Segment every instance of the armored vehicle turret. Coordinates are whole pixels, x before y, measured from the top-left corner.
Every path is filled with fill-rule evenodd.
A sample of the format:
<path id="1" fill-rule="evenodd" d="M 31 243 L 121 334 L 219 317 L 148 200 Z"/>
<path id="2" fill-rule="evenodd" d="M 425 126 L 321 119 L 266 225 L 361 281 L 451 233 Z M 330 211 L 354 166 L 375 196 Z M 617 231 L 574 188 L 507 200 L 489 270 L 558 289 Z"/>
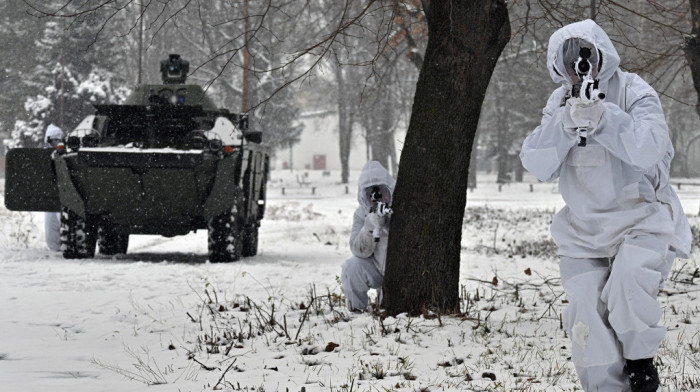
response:
<path id="1" fill-rule="evenodd" d="M 185 84 L 189 64 L 177 55 L 171 55 L 161 65 L 163 85 L 138 85 L 123 104 L 94 105 L 95 113 L 85 118 L 55 150 L 21 148 L 10 150 L 6 158 L 6 189 L 5 202 L 8 209 L 24 211 L 60 211 L 62 252 L 65 258 L 91 258 L 98 247 L 100 253 L 110 255 L 127 252 L 130 234 L 184 235 L 193 230 L 207 229 L 210 262 L 227 262 L 257 254 L 258 231 L 265 209 L 269 159 L 259 131 L 249 131 L 247 115 L 234 113 L 216 107 L 199 85 Z"/>

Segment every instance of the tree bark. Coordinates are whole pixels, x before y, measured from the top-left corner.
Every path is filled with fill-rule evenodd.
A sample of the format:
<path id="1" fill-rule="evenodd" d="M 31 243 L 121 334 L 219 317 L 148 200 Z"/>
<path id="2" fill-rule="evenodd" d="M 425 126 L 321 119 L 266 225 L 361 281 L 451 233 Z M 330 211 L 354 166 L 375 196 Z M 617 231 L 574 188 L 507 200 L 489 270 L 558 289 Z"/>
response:
<path id="1" fill-rule="evenodd" d="M 687 38 L 685 48 L 686 57 L 690 66 L 692 76 L 695 89 L 697 92 L 699 101 L 696 105 L 696 111 L 700 116 L 700 0 L 689 0 L 691 11 L 691 18 L 692 28 L 691 35 Z"/>
<path id="2" fill-rule="evenodd" d="M 338 92 L 338 110 L 339 132 L 339 150 L 341 165 L 341 183 L 346 184 L 349 182 L 349 160 L 352 138 L 352 127 L 353 123 L 352 112 L 345 89 L 345 81 L 342 67 L 336 63 L 335 70 Z"/>
<path id="3" fill-rule="evenodd" d="M 394 136 L 395 120 L 396 113 L 395 112 L 393 97 L 388 91 L 383 89 L 375 92 L 377 94 L 376 99 L 371 102 L 372 107 L 368 107 L 362 111 L 365 121 L 363 122 L 368 130 L 368 135 L 367 142 L 371 150 L 371 160 L 377 161 L 388 170 L 392 170 L 390 163 L 392 153 L 391 151 L 394 147 L 392 140 Z"/>
<path id="4" fill-rule="evenodd" d="M 500 184 L 504 184 L 510 182 L 510 175 L 511 167 L 509 153 L 509 149 L 511 141 L 509 137 L 507 119 L 506 114 L 506 110 L 504 106 L 500 106 L 496 109 L 497 117 L 496 125 L 497 127 L 497 152 L 498 156 L 497 183 Z"/>
<path id="5" fill-rule="evenodd" d="M 474 139 L 471 152 L 467 185 L 470 190 L 473 190 L 477 188 L 477 182 L 478 160 L 477 144 L 478 138 L 478 134 Z"/>
<path id="6" fill-rule="evenodd" d="M 144 10 L 144 6 L 142 2 L 139 6 L 138 31 L 137 40 L 138 54 L 137 65 L 138 69 L 137 74 L 137 85 L 141 85 L 143 81 L 143 51 L 143 28 Z"/>
<path id="7" fill-rule="evenodd" d="M 241 109 L 241 113 L 248 113 L 248 93 L 250 57 L 249 48 L 249 19 L 248 0 L 244 0 L 243 8 L 244 12 L 244 36 L 243 59 L 243 77 L 242 86 Z"/>
<path id="8" fill-rule="evenodd" d="M 429 39 L 415 94 L 412 114 L 403 149 L 393 202 L 394 209 L 384 281 L 383 307 L 392 315 L 405 312 L 416 315 L 426 309 L 449 313 L 459 309 L 459 272 L 462 224 L 466 202 L 467 181 L 471 151 L 487 86 L 499 56 L 510 37 L 510 25 L 505 0 L 478 0 L 466 1 L 432 0 L 424 2 L 429 32 Z"/>

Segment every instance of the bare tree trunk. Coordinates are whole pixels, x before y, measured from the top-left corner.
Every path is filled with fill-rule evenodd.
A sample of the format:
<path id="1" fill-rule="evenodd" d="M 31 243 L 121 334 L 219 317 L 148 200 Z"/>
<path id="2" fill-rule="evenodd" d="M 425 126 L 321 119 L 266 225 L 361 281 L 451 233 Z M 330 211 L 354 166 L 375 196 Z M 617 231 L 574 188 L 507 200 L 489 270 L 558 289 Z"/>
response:
<path id="1" fill-rule="evenodd" d="M 338 92 L 338 110 L 339 132 L 339 144 L 341 167 L 341 183 L 346 184 L 349 182 L 349 159 L 351 147 L 352 135 L 352 125 L 353 121 L 352 114 L 352 110 L 348 101 L 345 89 L 345 81 L 342 67 L 336 63 L 335 69 Z"/>
<path id="2" fill-rule="evenodd" d="M 514 162 L 513 161 L 514 177 L 514 181 L 517 182 L 523 182 L 524 172 L 525 170 L 520 159 L 516 158 Z"/>
<path id="3" fill-rule="evenodd" d="M 692 28 L 691 35 L 686 40 L 685 51 L 688 62 L 690 66 L 692 76 L 695 89 L 697 91 L 699 103 L 696 106 L 696 110 L 699 116 L 700 114 L 700 35 L 700 0 L 689 0 L 691 11 L 691 16 Z"/>
<path id="4" fill-rule="evenodd" d="M 144 6 L 142 2 L 139 6 L 138 33 L 137 37 L 138 43 L 137 42 L 138 50 L 138 61 L 137 65 L 138 69 L 137 76 L 137 85 L 141 85 L 143 82 L 143 28 L 144 10 Z"/>
<path id="5" fill-rule="evenodd" d="M 391 154 L 390 150 L 393 146 L 390 139 L 393 137 L 393 134 L 381 133 L 383 134 L 375 135 L 372 145 L 371 152 L 371 160 L 381 163 L 383 167 L 387 168 L 387 170 L 391 170 L 390 163 Z"/>
<path id="6" fill-rule="evenodd" d="M 60 63 L 61 67 L 60 84 L 60 90 L 59 113 L 59 125 L 61 129 L 65 129 L 64 120 L 65 93 L 65 55 L 61 52 Z"/>
<path id="7" fill-rule="evenodd" d="M 502 184 L 510 182 L 510 164 L 509 149 L 510 141 L 508 133 L 508 125 L 506 119 L 505 106 L 501 106 L 496 109 L 497 117 L 497 146 L 498 160 L 497 179 L 497 183 Z"/>
<path id="8" fill-rule="evenodd" d="M 244 0 L 243 8 L 244 12 L 244 41 L 245 39 L 243 50 L 243 74 L 241 108 L 241 113 L 246 113 L 248 110 L 248 92 L 250 56 L 249 49 L 249 19 L 248 0 Z"/>
<path id="9" fill-rule="evenodd" d="M 390 151 L 390 164 L 387 168 L 393 176 L 396 176 L 398 171 L 398 163 L 396 151 L 396 145 L 394 137 L 392 136 L 389 141 Z"/>
<path id="10" fill-rule="evenodd" d="M 429 41 L 416 89 L 412 114 L 403 150 L 393 203 L 394 208 L 384 283 L 384 298 L 383 305 L 390 314 L 403 313 L 418 314 L 425 308 L 448 313 L 459 309 L 459 272 L 462 224 L 465 206 L 470 157 L 482 105 L 488 84 L 498 58 L 510 37 L 510 25 L 505 0 L 480 0 L 464 1 L 432 0 L 423 2 L 429 28 Z"/>
<path id="11" fill-rule="evenodd" d="M 371 159 L 380 162 L 386 169 L 391 170 L 389 165 L 391 156 L 391 150 L 394 146 L 392 142 L 394 135 L 394 117 L 395 115 L 391 95 L 383 91 L 378 92 L 380 98 L 377 101 L 383 110 L 379 111 L 375 111 L 376 115 L 375 118 L 368 122 L 371 128 L 369 135 L 370 137 L 368 141 L 371 146 Z"/>
<path id="12" fill-rule="evenodd" d="M 477 188 L 477 181 L 478 159 L 477 146 L 478 134 L 474 139 L 472 146 L 471 154 L 470 159 L 468 179 L 468 183 L 467 185 L 470 190 Z"/>

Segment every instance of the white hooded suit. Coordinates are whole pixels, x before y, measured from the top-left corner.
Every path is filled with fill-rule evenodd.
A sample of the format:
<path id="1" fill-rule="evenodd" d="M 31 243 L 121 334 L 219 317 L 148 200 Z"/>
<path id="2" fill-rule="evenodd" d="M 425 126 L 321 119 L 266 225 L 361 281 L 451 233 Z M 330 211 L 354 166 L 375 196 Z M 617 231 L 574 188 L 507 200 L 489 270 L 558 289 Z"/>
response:
<path id="1" fill-rule="evenodd" d="M 563 85 L 553 92 L 544 108 L 541 124 L 524 141 L 520 157 L 525 168 L 542 181 L 559 180 L 559 188 L 566 205 L 555 217 L 551 226 L 552 235 L 559 248 L 562 283 L 570 301 L 564 316 L 572 341 L 573 359 L 585 391 L 623 391 L 629 389 L 623 358 L 632 360 L 654 357 L 666 330 L 658 324 L 662 312 L 656 300 L 659 288 L 669 273 L 675 256 L 687 257 L 690 251 L 691 236 L 689 226 L 679 201 L 669 182 L 670 166 L 674 153 L 661 105 L 656 92 L 638 76 L 618 69 L 620 58 L 607 34 L 590 19 L 563 27 L 550 37 L 547 64 L 552 80 Z M 580 38 L 594 45 L 600 61 L 597 77 L 600 91 L 605 93 L 603 115 L 596 128 L 589 132 L 586 146 L 577 146 L 577 134 L 566 130 L 562 124 L 565 104 L 574 82 L 565 69 L 564 49 L 567 39 Z"/>
<path id="2" fill-rule="evenodd" d="M 45 228 L 45 237 L 48 248 L 53 251 L 61 251 L 60 230 L 60 213 L 52 212 L 45 212 L 45 220 L 44 224 Z M 44 139 L 44 148 L 53 148 L 55 143 L 56 143 L 64 138 L 64 132 L 58 127 L 53 124 L 49 124 L 46 131 Z"/>
<path id="3" fill-rule="evenodd" d="M 368 296 L 367 291 L 371 288 L 381 291 L 383 276 L 385 269 L 386 255 L 388 244 L 388 233 L 390 222 L 390 216 L 384 216 L 385 223 L 379 232 L 379 240 L 375 241 L 372 228 L 367 227 L 365 220 L 369 214 L 372 203 L 369 199 L 366 189 L 376 186 L 383 186 L 389 194 L 383 196 L 389 205 L 395 184 L 395 180 L 379 162 L 369 161 L 364 166 L 358 180 L 358 197 L 359 206 L 356 210 L 353 217 L 353 224 L 350 239 L 350 248 L 353 256 L 342 264 L 341 281 L 346 298 L 348 309 L 365 310 L 368 304 Z"/>

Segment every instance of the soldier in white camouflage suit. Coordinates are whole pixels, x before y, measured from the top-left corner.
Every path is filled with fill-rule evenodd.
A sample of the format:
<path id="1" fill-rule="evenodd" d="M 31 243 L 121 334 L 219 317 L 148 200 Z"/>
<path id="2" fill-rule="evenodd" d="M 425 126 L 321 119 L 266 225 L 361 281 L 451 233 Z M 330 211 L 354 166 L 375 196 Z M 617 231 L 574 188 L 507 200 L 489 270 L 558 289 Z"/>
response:
<path id="1" fill-rule="evenodd" d="M 60 230 L 60 212 L 45 212 L 45 237 L 48 248 L 53 251 L 61 251 Z M 57 144 L 63 141 L 64 136 L 64 132 L 57 126 L 50 124 L 47 128 L 44 139 L 44 148 L 55 148 Z"/>
<path id="2" fill-rule="evenodd" d="M 344 262 L 341 273 L 341 281 L 346 298 L 347 307 L 351 310 L 358 311 L 366 310 L 368 303 L 368 289 L 377 289 L 381 299 L 381 290 L 385 266 L 391 211 L 388 207 L 391 205 L 392 196 L 395 184 L 395 180 L 379 162 L 369 160 L 363 168 L 358 181 L 358 197 L 359 206 L 354 213 L 352 230 L 350 240 L 350 247 L 353 257 Z"/>
<path id="3" fill-rule="evenodd" d="M 637 75 L 619 70 L 620 58 L 607 34 L 593 21 L 587 20 L 563 27 L 552 35 L 549 42 L 547 64 L 551 78 L 562 86 L 553 92 L 544 108 L 541 123 L 524 141 L 520 157 L 526 169 L 544 182 L 559 179 L 559 188 L 566 205 L 555 217 L 551 226 L 552 235 L 559 248 L 561 280 L 569 301 L 563 318 L 572 342 L 573 359 L 584 390 L 606 392 L 634 391 L 656 391 L 660 382 L 653 360 L 665 335 L 665 328 L 659 324 L 662 312 L 657 300 L 657 295 L 672 266 L 675 257 L 689 257 L 691 237 L 689 226 L 678 198 L 669 183 L 670 166 L 674 153 L 660 101 L 655 90 Z M 588 62 L 585 76 L 575 67 L 583 58 Z M 572 93 L 572 86 L 584 82 L 579 97 Z M 579 144 L 582 135 L 586 135 L 586 145 Z M 587 94 L 587 87 L 592 87 L 596 94 Z M 595 84 L 587 85 L 586 80 L 596 80 Z"/>

